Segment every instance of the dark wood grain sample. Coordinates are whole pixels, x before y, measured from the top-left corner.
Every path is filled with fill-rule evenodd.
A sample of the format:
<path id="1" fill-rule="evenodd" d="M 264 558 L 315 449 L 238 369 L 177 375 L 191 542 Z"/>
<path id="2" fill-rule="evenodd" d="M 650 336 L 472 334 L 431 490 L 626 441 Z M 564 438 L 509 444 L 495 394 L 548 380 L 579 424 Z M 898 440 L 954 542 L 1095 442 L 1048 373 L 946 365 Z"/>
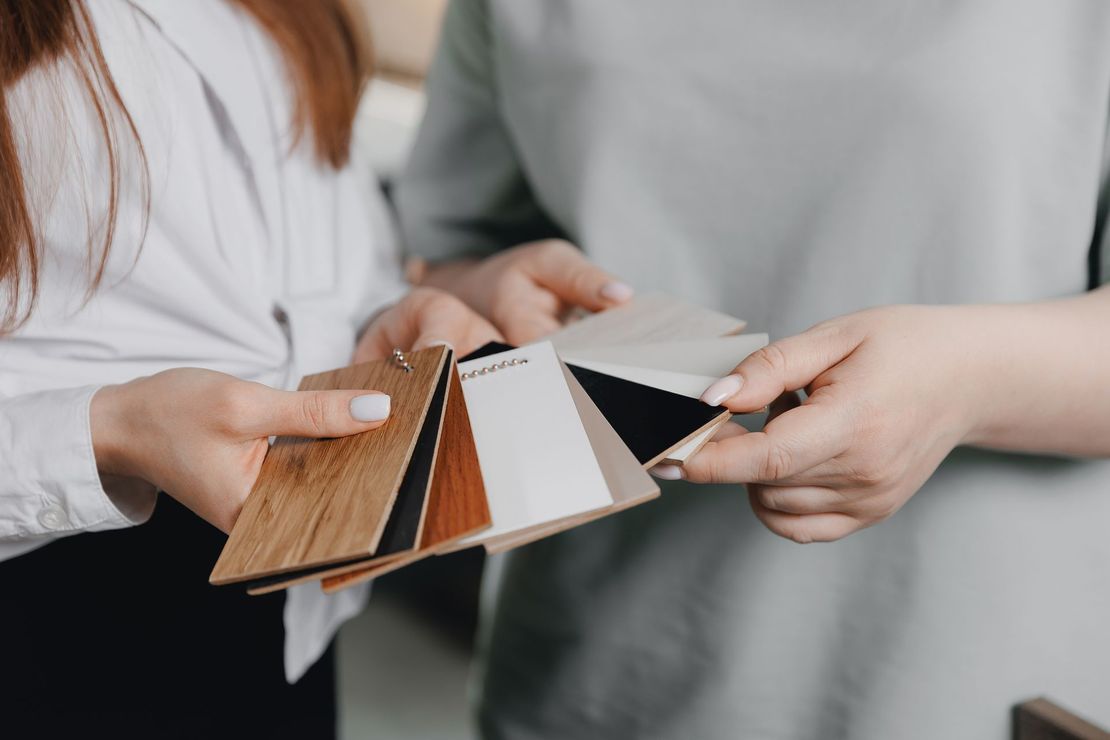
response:
<path id="1" fill-rule="evenodd" d="M 426 519 L 418 551 L 372 567 L 324 578 L 322 585 L 325 592 L 332 592 L 380 576 L 440 551 L 452 543 L 489 527 L 492 523 L 462 386 L 457 373 L 453 367 L 431 489 L 429 493 Z"/>
<path id="2" fill-rule="evenodd" d="M 1012 740 L 1110 740 L 1110 732 L 1105 728 L 1099 727 L 1045 698 L 1041 697 L 1018 704 L 1012 709 Z"/>
<path id="3" fill-rule="evenodd" d="M 719 422 L 721 417 L 730 414 L 726 409 L 709 406 L 695 399 L 572 365 L 568 367 L 606 419 L 643 466 L 650 466 L 664 459 L 667 453 L 701 431 Z"/>
<path id="4" fill-rule="evenodd" d="M 259 595 L 286 588 L 301 583 L 320 579 L 323 574 L 337 572 L 355 566 L 364 567 L 374 562 L 379 562 L 416 549 L 423 523 L 442 422 L 449 380 L 454 371 L 449 358 L 443 368 L 408 466 L 378 546 L 373 553 L 343 561 L 294 570 L 247 581 L 249 594 Z"/>
<path id="5" fill-rule="evenodd" d="M 413 371 L 407 372 L 391 359 L 357 365 L 304 378 L 300 390 L 356 389 L 379 390 L 392 396 L 391 418 L 378 430 L 336 439 L 279 438 L 268 453 L 254 487 L 209 580 L 216 585 L 260 578 L 265 576 L 365 556 L 377 549 L 449 350 L 445 347 L 435 347 L 408 355 Z"/>

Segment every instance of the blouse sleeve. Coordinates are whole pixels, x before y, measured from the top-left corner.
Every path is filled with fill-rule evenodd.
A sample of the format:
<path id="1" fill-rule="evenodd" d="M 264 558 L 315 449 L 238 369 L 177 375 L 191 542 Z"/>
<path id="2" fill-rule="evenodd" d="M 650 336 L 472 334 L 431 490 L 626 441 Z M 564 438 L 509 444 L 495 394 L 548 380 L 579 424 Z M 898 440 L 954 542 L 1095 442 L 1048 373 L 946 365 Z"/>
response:
<path id="1" fill-rule="evenodd" d="M 560 235 L 535 199 L 502 116 L 498 101 L 494 39 L 486 0 L 456 0 L 448 5 L 439 48 L 428 79 L 428 106 L 408 165 L 398 182 L 396 196 L 403 242 L 408 252 L 432 260 L 484 255 L 523 242 Z"/>
<path id="2" fill-rule="evenodd" d="M 94 457 L 89 419 L 89 407 L 97 386 L 44 391 L 0 398 L 0 544 L 0 559 L 51 539 L 78 532 L 120 528 L 141 523 L 149 517 L 154 505 L 153 487 L 132 481 L 102 480 Z"/>

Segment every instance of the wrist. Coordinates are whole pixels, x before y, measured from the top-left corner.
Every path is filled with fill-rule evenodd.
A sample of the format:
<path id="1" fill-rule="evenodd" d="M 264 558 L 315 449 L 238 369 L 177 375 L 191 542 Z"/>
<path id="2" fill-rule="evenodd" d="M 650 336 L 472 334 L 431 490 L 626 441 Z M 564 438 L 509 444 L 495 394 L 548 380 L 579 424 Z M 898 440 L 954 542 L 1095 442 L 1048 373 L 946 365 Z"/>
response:
<path id="1" fill-rule="evenodd" d="M 128 385 L 109 385 L 98 389 L 91 399 L 89 414 L 93 448 L 98 470 L 102 475 L 123 476 L 136 476 L 132 460 L 130 460 L 127 427 Z"/>
<path id="2" fill-rule="evenodd" d="M 959 316 L 952 335 L 953 348 L 956 353 L 956 382 L 966 391 L 958 396 L 965 409 L 964 426 L 960 444 L 970 446 L 995 447 L 1013 425 L 1020 422 L 1022 399 L 1028 392 L 1030 381 L 1024 377 L 1025 369 L 1022 357 L 1028 350 L 1029 336 L 1018 327 L 1029 326 L 1022 316 L 1023 305 L 978 305 L 958 308 Z"/>

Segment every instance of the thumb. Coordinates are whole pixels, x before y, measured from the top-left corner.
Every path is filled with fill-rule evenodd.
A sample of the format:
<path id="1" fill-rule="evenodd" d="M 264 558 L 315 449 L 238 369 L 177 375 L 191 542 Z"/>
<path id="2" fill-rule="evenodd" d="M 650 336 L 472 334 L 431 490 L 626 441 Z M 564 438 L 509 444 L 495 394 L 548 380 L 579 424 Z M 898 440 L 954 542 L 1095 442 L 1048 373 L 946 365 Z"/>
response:
<path id="1" fill-rule="evenodd" d="M 503 341 L 502 336 L 490 323 L 460 302 L 456 302 L 452 305 L 443 306 L 443 310 L 425 312 L 417 318 L 417 338 L 410 344 L 414 351 L 437 345 L 445 345 L 455 350 L 459 355 L 463 356 L 492 341 Z"/>
<path id="2" fill-rule="evenodd" d="M 257 401 L 257 413 L 249 431 L 257 437 L 279 435 L 318 438 L 341 437 L 375 429 L 383 425 L 390 414 L 390 397 L 377 391 L 353 390 L 309 391 L 281 391 L 267 388 Z"/>
<path id="3" fill-rule="evenodd" d="M 565 242 L 553 242 L 550 247 L 538 251 L 536 261 L 528 270 L 530 277 L 543 287 L 549 290 L 565 303 L 592 311 L 598 311 L 625 303 L 633 296 L 633 288 L 615 279 L 609 274 L 591 262 L 576 248 Z"/>
<path id="4" fill-rule="evenodd" d="M 702 401 L 712 406 L 725 406 L 735 413 L 753 413 L 769 405 L 785 393 L 800 390 L 814 381 L 817 377 L 849 356 L 859 345 L 861 340 L 849 336 L 837 325 L 823 324 L 797 335 L 774 342 L 748 356 L 727 376 L 713 383 L 701 396 Z"/>

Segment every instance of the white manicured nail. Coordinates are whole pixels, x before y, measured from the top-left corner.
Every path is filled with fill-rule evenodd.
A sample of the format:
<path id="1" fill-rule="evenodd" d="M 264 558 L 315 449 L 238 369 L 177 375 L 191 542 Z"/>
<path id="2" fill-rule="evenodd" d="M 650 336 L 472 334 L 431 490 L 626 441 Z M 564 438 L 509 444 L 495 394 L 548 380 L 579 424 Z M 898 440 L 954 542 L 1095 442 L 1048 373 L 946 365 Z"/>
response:
<path id="1" fill-rule="evenodd" d="M 684 478 L 684 474 L 683 470 L 680 466 L 669 464 L 658 464 L 648 471 L 657 478 L 664 480 L 680 480 Z"/>
<path id="2" fill-rule="evenodd" d="M 743 384 L 743 378 L 738 375 L 729 375 L 715 382 L 704 391 L 700 398 L 701 401 L 711 406 L 719 406 L 727 399 L 739 392 Z"/>
<path id="3" fill-rule="evenodd" d="M 600 293 L 603 299 L 619 303 L 623 303 L 633 297 L 634 291 L 632 287 L 622 282 L 614 281 L 602 286 Z"/>
<path id="4" fill-rule="evenodd" d="M 350 402 L 350 413 L 355 420 L 361 422 L 372 422 L 386 420 L 390 414 L 391 402 L 390 396 L 383 394 L 369 394 L 353 398 Z"/>

